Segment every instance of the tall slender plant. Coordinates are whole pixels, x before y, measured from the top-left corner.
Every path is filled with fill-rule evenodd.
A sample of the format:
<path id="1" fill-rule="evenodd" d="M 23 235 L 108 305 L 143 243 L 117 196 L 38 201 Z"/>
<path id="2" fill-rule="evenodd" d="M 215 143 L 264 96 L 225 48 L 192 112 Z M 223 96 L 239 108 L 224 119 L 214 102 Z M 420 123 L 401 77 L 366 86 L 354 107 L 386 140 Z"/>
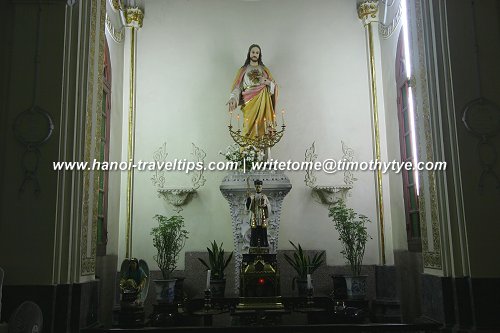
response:
<path id="1" fill-rule="evenodd" d="M 297 272 L 297 276 L 293 278 L 292 283 L 292 288 L 294 288 L 296 280 L 304 280 L 307 278 L 307 274 L 312 274 L 323 264 L 325 260 L 324 258 L 325 252 L 316 252 L 312 258 L 308 255 L 306 256 L 304 251 L 299 243 L 296 245 L 291 241 L 289 241 L 295 250 L 293 254 L 293 258 L 286 254 L 284 256 L 286 260 Z"/>
<path id="2" fill-rule="evenodd" d="M 225 252 L 223 248 L 223 241 L 219 246 L 215 240 L 211 243 L 211 249 L 207 247 L 209 261 L 207 262 L 201 258 L 197 259 L 208 269 L 206 270 L 211 270 L 211 280 L 223 280 L 225 276 L 224 272 L 227 267 L 233 256 L 233 252 L 230 252 L 226 259 L 224 258 Z"/>
<path id="3" fill-rule="evenodd" d="M 153 237 L 153 245 L 157 250 L 157 255 L 154 255 L 153 257 L 161 271 L 164 279 L 169 279 L 171 274 L 176 268 L 179 255 L 187 240 L 189 232 L 185 229 L 184 218 L 181 216 L 173 216 L 169 218 L 162 215 L 155 215 L 154 219 L 158 222 L 158 226 L 152 229 L 151 234 Z"/>
<path id="4" fill-rule="evenodd" d="M 341 253 L 344 257 L 351 268 L 352 276 L 358 276 L 361 274 L 361 270 L 363 259 L 365 252 L 365 248 L 367 241 L 372 237 L 367 233 L 366 223 L 371 221 L 366 216 L 355 212 L 353 208 L 348 208 L 343 200 L 337 200 L 329 209 L 329 217 L 331 217 L 336 229 L 339 233 L 339 239 L 342 243 L 343 249 Z"/>

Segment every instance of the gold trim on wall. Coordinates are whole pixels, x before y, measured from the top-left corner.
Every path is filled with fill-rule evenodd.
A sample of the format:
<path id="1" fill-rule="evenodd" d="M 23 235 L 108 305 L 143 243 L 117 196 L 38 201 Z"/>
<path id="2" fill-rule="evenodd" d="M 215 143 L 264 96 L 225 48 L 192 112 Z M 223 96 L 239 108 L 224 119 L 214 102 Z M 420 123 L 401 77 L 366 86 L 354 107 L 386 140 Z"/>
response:
<path id="1" fill-rule="evenodd" d="M 123 26 L 122 25 L 120 29 L 114 27 L 108 14 L 106 12 L 105 24 L 106 22 L 106 28 L 109 33 L 109 34 L 113 40 L 117 43 L 119 43 L 123 42 L 124 37 L 125 33 L 125 27 Z"/>
<path id="2" fill-rule="evenodd" d="M 425 268 L 438 269 L 442 269 L 441 237 L 440 232 L 439 212 L 435 174 L 432 170 L 425 173 L 421 173 L 420 181 L 421 181 L 419 200 L 421 237 L 422 245 L 423 264 Z M 416 0 L 415 3 L 418 51 L 418 68 L 420 81 L 418 87 L 420 95 L 422 99 L 422 110 L 421 110 L 425 144 L 418 144 L 419 156 L 425 156 L 427 161 L 434 162 L 434 157 L 431 121 L 431 114 L 425 60 L 425 47 L 423 38 L 424 34 L 422 23 L 421 6 L 420 0 Z M 425 186 L 421 185 L 427 180 L 428 184 L 430 200 L 430 205 L 427 201 Z M 432 236 L 432 249 L 430 246 L 428 236 L 428 226 L 430 222 Z M 426 213 L 430 209 L 430 221 L 426 220 Z M 418 143 L 422 143 L 421 137 Z M 423 148 L 426 151 L 422 152 Z"/>
<path id="3" fill-rule="evenodd" d="M 117 11 L 122 9 L 121 6 L 120 0 L 109 0 L 110 4 L 113 9 L 113 10 Z"/>
<path id="4" fill-rule="evenodd" d="M 85 161 L 90 162 L 92 158 L 97 158 L 98 153 L 100 148 L 98 139 L 100 136 L 102 117 L 100 108 L 102 101 L 104 53 L 104 27 L 106 8 L 106 4 L 105 0 L 92 0 L 90 22 L 89 47 L 86 118 L 85 135 L 85 150 L 84 157 Z M 81 229 L 80 258 L 81 256 L 81 274 L 82 276 L 95 274 L 96 246 L 97 236 L 97 218 L 99 189 L 98 185 L 99 181 L 98 173 L 84 169 L 83 208 L 83 215 Z M 95 53 L 96 39 L 98 38 L 98 58 L 96 64 Z M 89 227 L 91 228 L 90 253 L 89 252 Z M 90 191 L 90 184 L 91 180 L 93 185 L 93 191 L 91 195 Z M 97 13 L 99 5 L 99 22 L 97 22 Z M 94 87 L 94 82 L 97 82 L 97 87 Z M 90 214 L 90 207 L 92 207 L 92 211 Z"/>
<path id="5" fill-rule="evenodd" d="M 402 4 L 401 0 L 400 0 L 398 8 L 398 10 L 391 21 L 391 23 L 386 25 L 381 22 L 380 21 L 378 27 L 379 35 L 384 39 L 389 39 L 397 29 L 401 22 L 403 7 L 402 9 Z"/>
<path id="6" fill-rule="evenodd" d="M 380 136 L 380 132 L 378 112 L 378 105 L 376 79 L 375 64 L 373 41 L 373 32 L 371 23 L 367 23 L 367 28 L 369 37 L 370 67 L 372 102 L 373 112 L 373 127 L 375 138 L 375 150 L 376 160 L 381 161 Z M 386 265 L 385 248 L 384 216 L 383 195 L 382 174 L 382 170 L 378 167 L 376 174 L 377 201 L 378 205 L 379 221 L 381 250 L 381 261 L 382 265 Z"/>
<path id="7" fill-rule="evenodd" d="M 136 31 L 136 27 L 131 27 L 131 48 L 130 71 L 130 82 L 129 107 L 128 130 L 128 161 L 134 161 L 135 149 L 135 48 L 136 38 L 135 40 Z M 132 254 L 132 235 L 133 213 L 133 202 L 134 172 L 133 168 L 129 168 L 127 176 L 127 194 L 126 237 L 126 258 L 131 258 Z"/>

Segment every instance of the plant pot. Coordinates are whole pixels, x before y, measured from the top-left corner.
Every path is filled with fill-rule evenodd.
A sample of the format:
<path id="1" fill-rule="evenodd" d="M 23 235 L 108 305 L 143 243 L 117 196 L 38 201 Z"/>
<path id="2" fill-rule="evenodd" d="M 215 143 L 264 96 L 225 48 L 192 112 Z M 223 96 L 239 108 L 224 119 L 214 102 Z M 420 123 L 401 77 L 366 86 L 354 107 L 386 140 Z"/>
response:
<path id="1" fill-rule="evenodd" d="M 210 282 L 210 287 L 212 295 L 212 297 L 217 298 L 223 298 L 225 294 L 226 283 L 226 279 L 211 279 Z"/>
<path id="2" fill-rule="evenodd" d="M 366 297 L 367 283 L 367 275 L 362 275 L 358 276 L 345 276 L 346 285 L 347 291 L 347 295 L 349 299 L 363 299 Z"/>
<path id="3" fill-rule="evenodd" d="M 298 279 L 298 277 L 295 281 L 298 291 L 298 296 L 301 297 L 306 297 L 307 295 L 307 280 L 305 279 Z"/>
<path id="4" fill-rule="evenodd" d="M 169 279 L 167 280 L 154 280 L 155 286 L 156 298 L 156 302 L 159 304 L 172 304 L 174 300 L 175 292 L 175 287 L 176 279 Z"/>

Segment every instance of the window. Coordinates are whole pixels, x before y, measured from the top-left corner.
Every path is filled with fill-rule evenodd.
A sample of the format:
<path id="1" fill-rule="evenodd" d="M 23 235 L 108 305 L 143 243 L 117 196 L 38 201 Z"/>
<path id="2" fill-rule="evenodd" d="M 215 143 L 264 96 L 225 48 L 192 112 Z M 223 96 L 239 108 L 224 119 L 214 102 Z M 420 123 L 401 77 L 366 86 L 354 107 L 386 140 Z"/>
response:
<path id="1" fill-rule="evenodd" d="M 408 161 L 416 164 L 418 160 L 416 145 L 416 137 L 415 120 L 413 110 L 413 94 L 412 89 L 409 84 L 411 73 L 407 33 L 407 21 L 403 19 L 403 27 L 399 37 L 396 58 L 396 73 L 397 97 L 401 159 L 404 163 Z M 419 189 L 419 176 L 417 171 L 409 171 L 402 169 L 403 185 L 403 191 L 405 207 L 407 240 L 408 242 L 408 249 L 411 251 L 421 251 L 419 205 L 418 201 Z"/>
<path id="2" fill-rule="evenodd" d="M 99 160 L 102 162 L 109 162 L 110 120 L 111 98 L 111 68 L 108 45 L 105 41 L 103 76 L 103 94 L 101 112 L 102 119 L 101 124 L 101 135 L 99 139 L 100 151 Z M 107 217 L 108 185 L 109 171 L 99 170 L 99 189 L 98 206 L 97 229 L 97 255 L 101 256 L 106 255 L 107 233 Z"/>

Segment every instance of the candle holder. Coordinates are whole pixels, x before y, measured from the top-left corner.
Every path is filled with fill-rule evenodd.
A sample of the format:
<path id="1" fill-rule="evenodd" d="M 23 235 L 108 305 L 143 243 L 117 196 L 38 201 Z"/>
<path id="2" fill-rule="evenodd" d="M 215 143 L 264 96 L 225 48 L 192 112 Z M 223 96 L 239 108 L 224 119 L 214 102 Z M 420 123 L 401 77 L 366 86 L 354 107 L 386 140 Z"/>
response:
<path id="1" fill-rule="evenodd" d="M 312 287 L 307 289 L 306 302 L 301 304 L 302 306 L 295 309 L 295 311 L 308 314 L 319 313 L 327 311 L 324 307 L 316 307 L 315 304 L 313 296 L 313 289 Z"/>
<path id="2" fill-rule="evenodd" d="M 344 312 L 346 308 L 345 303 L 344 301 L 340 302 L 341 301 L 336 301 L 334 307 L 334 313 L 340 313 Z"/>
<path id="3" fill-rule="evenodd" d="M 281 130 L 278 131 L 275 127 L 270 126 L 266 129 L 265 134 L 255 137 L 251 137 L 247 135 L 242 135 L 240 129 L 236 130 L 233 130 L 233 126 L 231 124 L 227 127 L 229 128 L 229 132 L 234 141 L 241 147 L 245 147 L 250 145 L 262 150 L 272 147 L 280 141 L 284 134 L 286 126 L 284 124 L 281 126 Z"/>
<path id="4" fill-rule="evenodd" d="M 212 309 L 212 294 L 210 289 L 206 289 L 205 291 L 204 304 L 204 310 L 207 311 Z"/>

